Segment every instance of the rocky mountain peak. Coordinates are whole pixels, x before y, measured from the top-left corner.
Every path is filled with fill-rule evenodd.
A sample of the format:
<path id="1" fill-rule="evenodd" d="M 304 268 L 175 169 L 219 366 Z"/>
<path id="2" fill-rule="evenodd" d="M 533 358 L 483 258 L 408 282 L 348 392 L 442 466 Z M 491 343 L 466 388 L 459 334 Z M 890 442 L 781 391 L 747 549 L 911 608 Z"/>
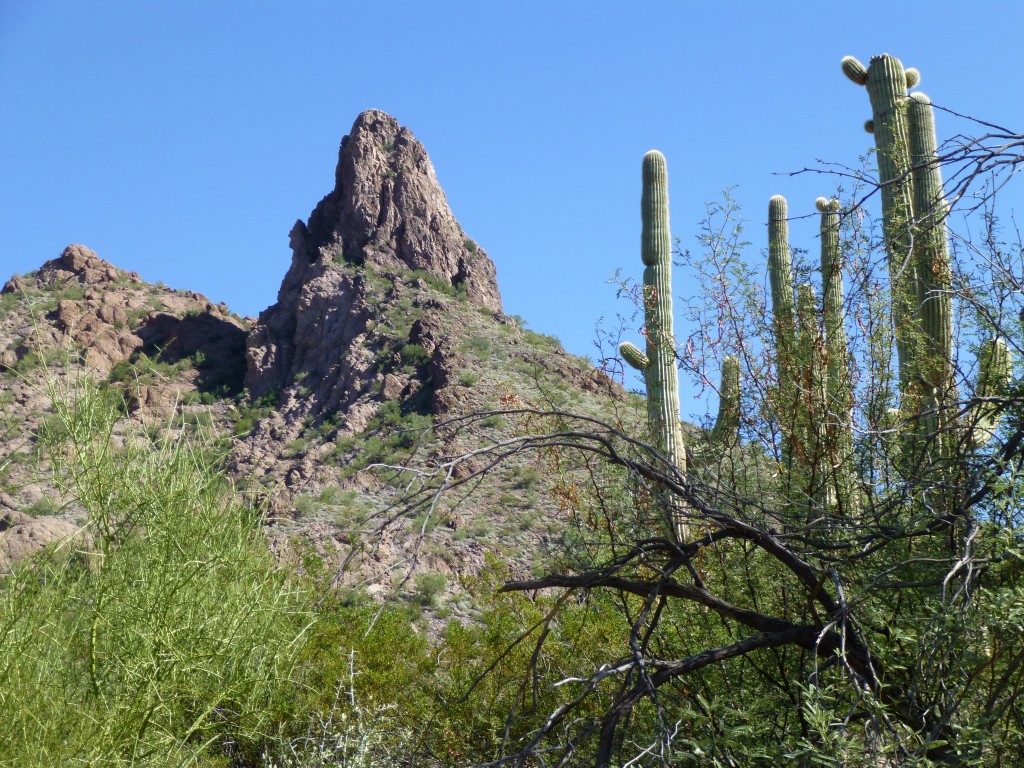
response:
<path id="1" fill-rule="evenodd" d="M 462 229 L 449 208 L 428 155 L 410 130 L 382 111 L 363 111 L 341 143 L 333 190 L 317 204 L 307 223 L 297 222 L 290 234 L 292 261 L 279 292 L 277 302 L 262 313 L 249 339 L 246 385 L 256 397 L 303 380 L 317 382 L 310 403 L 301 404 L 316 411 L 346 409 L 370 391 L 380 389 L 382 340 L 369 328 L 378 322 L 383 294 L 397 302 L 405 286 L 424 279 L 460 297 L 469 305 L 500 314 L 501 301 L 492 260 Z M 392 287 L 387 291 L 373 281 L 382 279 Z"/>
<path id="2" fill-rule="evenodd" d="M 493 263 L 476 243 L 466 235 L 452 213 L 426 151 L 408 128 L 400 126 L 396 119 L 378 110 L 367 110 L 358 116 L 349 134 L 342 139 L 335 177 L 335 189 L 316 206 L 307 224 L 297 223 L 292 235 L 292 247 L 314 262 L 321 249 L 328 249 L 350 263 L 385 269 L 403 268 L 426 271 L 465 291 L 471 303 L 499 312 L 502 308 Z"/>

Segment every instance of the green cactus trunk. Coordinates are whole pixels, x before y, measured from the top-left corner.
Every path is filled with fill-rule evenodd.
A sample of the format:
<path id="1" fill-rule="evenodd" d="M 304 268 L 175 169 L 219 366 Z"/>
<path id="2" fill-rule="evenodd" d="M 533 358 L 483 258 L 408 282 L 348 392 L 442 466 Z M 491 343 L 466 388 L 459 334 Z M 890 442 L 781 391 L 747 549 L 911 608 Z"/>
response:
<path id="1" fill-rule="evenodd" d="M 727 448 L 736 442 L 738 437 L 740 410 L 741 382 L 741 368 L 739 359 L 735 356 L 730 355 L 723 358 L 721 370 L 721 384 L 719 392 L 719 406 L 717 418 L 711 432 L 711 441 Z"/>
<path id="2" fill-rule="evenodd" d="M 916 338 L 914 305 L 916 300 L 915 277 L 911 262 L 913 207 L 907 102 L 908 75 L 899 59 L 885 54 L 872 58 L 868 69 L 850 56 L 843 60 L 843 70 L 852 81 L 866 86 L 873 113 L 870 124 L 876 144 L 883 213 L 883 232 L 889 259 L 891 301 L 896 340 L 901 401 L 916 401 L 916 396 L 911 393 L 915 376 L 911 361 Z M 910 70 L 909 81 L 917 83 L 916 70 Z"/>
<path id="3" fill-rule="evenodd" d="M 792 259 L 788 239 L 787 200 L 779 194 L 770 198 L 768 216 L 768 238 L 769 244 L 768 265 L 776 350 L 776 366 L 777 388 L 776 401 L 773 405 L 779 425 L 783 432 L 783 457 L 786 467 L 792 467 L 795 451 L 799 451 L 799 430 L 795 427 L 800 404 L 800 397 L 796 359 L 796 351 L 798 346 L 796 312 L 794 297 Z"/>
<path id="4" fill-rule="evenodd" d="M 783 474 L 790 504 L 803 513 L 824 512 L 839 514 L 852 510 L 857 503 L 853 470 L 852 386 L 848 364 L 847 339 L 843 321 L 843 286 L 838 201 L 819 198 L 816 205 L 821 213 L 821 246 L 823 297 L 820 309 L 811 284 L 797 286 L 794 303 L 793 274 L 786 228 L 786 200 L 776 195 L 769 203 L 769 268 L 775 335 L 778 385 L 773 404 L 773 417 L 781 433 Z"/>
<path id="5" fill-rule="evenodd" d="M 1000 421 L 1001 411 L 999 405 L 986 399 L 1005 396 L 1012 376 L 1012 357 L 1005 340 L 999 336 L 985 342 L 978 355 L 979 365 L 978 376 L 975 394 L 980 402 L 968 413 L 969 440 L 971 447 L 977 447 L 983 445 L 993 437 Z"/>
<path id="6" fill-rule="evenodd" d="M 642 224 L 641 255 L 644 264 L 643 291 L 647 345 L 646 355 L 629 343 L 620 346 L 621 354 L 628 363 L 644 373 L 647 392 L 648 423 L 653 443 L 682 474 L 686 473 L 686 451 L 681 429 L 671 284 L 672 260 L 668 200 L 667 165 L 661 152 L 652 150 L 644 156 L 642 168 L 643 189 L 641 203 Z M 673 522 L 674 533 L 681 541 L 686 537 L 686 526 L 679 520 Z"/>
<path id="7" fill-rule="evenodd" d="M 843 260 L 840 242 L 839 200 L 822 198 L 815 202 L 820 214 L 821 266 L 823 290 L 823 320 L 826 350 L 826 399 L 824 412 L 825 445 L 829 491 L 828 506 L 833 513 L 841 514 L 854 511 L 857 505 L 853 469 L 853 425 L 852 416 L 853 396 L 848 357 L 848 347 L 844 321 Z"/>
<path id="8" fill-rule="evenodd" d="M 915 369 L 923 387 L 919 433 L 927 441 L 929 458 L 932 463 L 948 458 L 944 455 L 954 448 L 955 441 L 948 437 L 950 413 L 957 399 L 952 376 L 952 310 L 950 258 L 945 223 L 947 209 L 937 155 L 937 143 L 933 112 L 930 100 L 924 94 L 916 93 L 910 97 L 908 113 L 914 206 L 913 259 L 916 277 L 918 320 L 923 339 L 924 353 Z"/>

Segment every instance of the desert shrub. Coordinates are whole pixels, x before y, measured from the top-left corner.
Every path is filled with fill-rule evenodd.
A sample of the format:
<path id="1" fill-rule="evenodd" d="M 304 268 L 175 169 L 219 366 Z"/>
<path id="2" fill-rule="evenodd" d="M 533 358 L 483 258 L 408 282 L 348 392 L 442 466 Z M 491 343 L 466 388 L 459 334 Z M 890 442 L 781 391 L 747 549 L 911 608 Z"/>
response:
<path id="1" fill-rule="evenodd" d="M 0 765 L 192 765 L 205 754 L 254 755 L 292 707 L 294 662 L 312 618 L 303 594 L 274 563 L 260 535 L 260 511 L 233 503 L 202 440 L 190 437 L 172 423 L 155 444 L 132 423 L 123 421 L 111 398 L 89 383 L 80 382 L 70 391 L 54 391 L 54 406 L 63 428 L 42 434 L 61 489 L 87 511 L 88 548 L 75 552 L 70 545 L 14 570 L 0 592 L 0 715 L 5 727 L 0 744 Z"/>
<path id="2" fill-rule="evenodd" d="M 467 349 L 480 359 L 486 359 L 490 356 L 492 348 L 491 342 L 487 337 L 479 335 L 473 335 L 467 343 Z"/>
<path id="3" fill-rule="evenodd" d="M 413 343 L 407 343 L 402 348 L 400 352 L 401 361 L 404 365 L 418 367 L 427 363 L 431 359 L 429 355 L 421 344 Z"/>

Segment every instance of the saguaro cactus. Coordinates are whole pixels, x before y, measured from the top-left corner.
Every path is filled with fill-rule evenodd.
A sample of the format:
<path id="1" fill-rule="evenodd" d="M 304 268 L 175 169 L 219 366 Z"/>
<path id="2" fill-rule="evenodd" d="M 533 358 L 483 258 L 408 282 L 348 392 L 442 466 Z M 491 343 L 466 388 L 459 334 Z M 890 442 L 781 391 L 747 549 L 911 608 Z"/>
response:
<path id="1" fill-rule="evenodd" d="M 952 374 L 952 308 L 950 260 L 945 222 L 947 211 L 938 156 L 933 112 L 929 98 L 920 92 L 908 96 L 907 89 L 919 84 L 920 76 L 916 69 L 903 69 L 900 60 L 885 54 L 873 58 L 867 68 L 850 55 L 842 60 L 842 70 L 855 83 L 866 86 L 874 115 L 868 125 L 875 137 L 883 206 L 883 228 L 889 263 L 893 314 L 899 363 L 900 407 L 903 418 L 917 422 L 917 443 L 910 442 L 909 460 L 945 461 L 956 440 L 950 439 L 957 396 Z M 1005 386 L 1012 370 L 1009 351 L 1002 340 L 994 337 L 985 344 L 979 357 L 978 392 L 983 398 Z M 968 415 L 979 422 L 967 442 L 977 444 L 996 427 L 997 412 L 989 405 Z"/>
<path id="2" fill-rule="evenodd" d="M 738 439 L 739 420 L 740 416 L 741 376 L 740 360 L 735 356 L 729 355 L 722 360 L 721 375 L 721 384 L 719 392 L 719 406 L 718 415 L 711 432 L 711 440 L 717 444 L 727 446 Z"/>
<path id="3" fill-rule="evenodd" d="M 647 346 L 646 355 L 632 344 L 624 343 L 619 347 L 623 358 L 636 369 L 643 371 L 646 385 L 649 426 L 655 443 L 680 472 L 686 472 L 686 455 L 681 429 L 673 320 L 671 274 L 672 264 L 668 201 L 667 164 L 661 152 L 653 150 L 644 155 L 642 170 L 643 187 L 641 203 L 642 224 L 641 257 L 644 264 L 643 293 Z"/>
<path id="4" fill-rule="evenodd" d="M 770 198 L 768 217 L 768 237 L 769 243 L 768 264 L 776 345 L 777 375 L 779 387 L 779 402 L 776 406 L 777 410 L 792 415 L 798 406 L 797 375 L 795 368 L 795 357 L 797 342 L 792 260 L 788 238 L 787 202 L 783 196 L 777 195 Z"/>
<path id="5" fill-rule="evenodd" d="M 817 205 L 821 215 L 823 294 L 822 311 L 820 315 L 813 287 L 804 283 L 794 290 L 792 265 L 786 221 L 787 205 L 783 196 L 773 196 L 769 203 L 769 276 L 771 285 L 778 385 L 773 409 L 783 437 L 782 451 L 790 497 L 800 505 L 847 509 L 854 502 L 853 485 L 849 459 L 852 453 L 852 397 L 847 362 L 847 344 L 843 320 L 842 258 L 839 247 L 838 201 L 818 198 Z"/>
<path id="6" fill-rule="evenodd" d="M 641 242 L 641 257 L 645 267 L 643 278 L 643 301 L 645 316 L 646 353 L 627 341 L 620 345 L 620 354 L 632 367 L 643 372 L 647 393 L 648 424 L 653 442 L 681 474 L 687 473 L 686 451 L 681 428 L 671 280 L 672 259 L 668 204 L 667 167 L 664 155 L 653 149 L 644 156 L 642 168 L 643 188 L 641 202 L 642 227 Z M 740 388 L 739 363 L 735 358 L 727 358 L 723 363 L 719 420 L 712 432 L 713 439 L 725 440 L 738 426 Z M 681 541 L 687 536 L 687 528 L 681 520 L 672 521 L 672 533 Z"/>
<path id="7" fill-rule="evenodd" d="M 851 55 L 842 60 L 842 70 L 853 82 L 866 87 L 872 109 L 872 118 L 866 125 L 875 137 L 883 211 L 883 231 L 889 260 L 893 321 L 895 328 L 901 397 L 907 397 L 914 376 L 909 363 L 916 336 L 913 319 L 916 296 L 915 275 L 909 265 L 912 239 L 911 224 L 913 220 L 911 167 L 907 110 L 907 88 L 917 84 L 920 78 L 916 69 L 905 70 L 900 60 L 887 54 L 873 57 L 867 68 Z"/>
<path id="8" fill-rule="evenodd" d="M 999 406 L 988 399 L 1005 395 L 1012 373 L 1012 358 L 1005 340 L 999 336 L 986 341 L 979 353 L 979 364 L 978 377 L 975 394 L 979 401 L 969 414 L 969 444 L 974 447 L 982 445 L 992 438 L 999 422 L 1000 414 Z"/>
<path id="9" fill-rule="evenodd" d="M 643 157 L 641 210 L 642 222 L 641 257 L 645 267 L 643 278 L 643 298 L 647 345 L 646 354 L 628 342 L 620 345 L 620 353 L 628 364 L 643 372 L 647 391 L 648 424 L 653 442 L 682 474 L 686 472 L 686 452 L 681 429 L 672 303 L 671 271 L 672 265 L 668 201 L 667 165 L 664 155 L 653 149 Z M 685 525 L 673 520 L 673 531 L 681 541 L 686 535 Z"/>
<path id="10" fill-rule="evenodd" d="M 858 504 L 852 464 L 853 450 L 853 392 L 848 360 L 848 343 L 844 324 L 843 257 L 840 244 L 839 200 L 820 197 L 815 202 L 820 215 L 821 268 L 823 291 L 822 312 L 825 337 L 826 365 L 826 391 L 824 413 L 825 447 L 828 464 L 826 473 L 830 506 L 836 506 L 839 512 L 852 511 Z"/>

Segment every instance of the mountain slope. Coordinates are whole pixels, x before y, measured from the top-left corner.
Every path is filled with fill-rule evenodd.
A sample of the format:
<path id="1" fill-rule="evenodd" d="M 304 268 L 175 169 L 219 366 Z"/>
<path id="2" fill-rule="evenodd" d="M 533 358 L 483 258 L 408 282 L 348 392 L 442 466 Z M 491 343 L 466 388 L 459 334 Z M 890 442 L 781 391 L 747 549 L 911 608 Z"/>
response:
<path id="1" fill-rule="evenodd" d="M 493 263 L 451 214 L 426 152 L 409 130 L 379 111 L 362 113 L 341 144 L 334 188 L 291 233 L 292 258 L 276 301 L 251 327 L 199 295 L 150 285 L 104 262 L 83 246 L 72 246 L 33 275 L 12 278 L 4 288 L 0 321 L 0 387 L 10 428 L 0 456 L 9 455 L 0 503 L 11 509 L 61 507 L 65 500 L 41 485 L 28 467 L 34 432 L 46 417 L 43 360 L 58 378 L 86 369 L 123 393 L 133 416 L 156 423 L 174 414 L 209 424 L 224 436 L 227 475 L 268 504 L 270 544 L 284 557 L 321 567 L 337 582 L 384 592 L 418 572 L 441 574 L 454 589 L 463 575 L 480 572 L 486 551 L 495 553 L 523 572 L 565 523 L 543 460 L 510 468 L 482 485 L 469 501 L 441 501 L 428 521 L 401 514 L 401 497 L 409 476 L 373 465 L 402 465 L 416 452 L 418 462 L 435 463 L 472 447 L 472 441 L 499 440 L 522 427 L 499 417 L 482 420 L 471 438 L 434 427 L 469 412 L 525 404 L 604 414 L 624 408 L 626 394 L 605 375 L 562 350 L 557 340 L 526 330 L 520 320 L 503 315 Z M 61 513 L 74 520 L 73 503 Z"/>

